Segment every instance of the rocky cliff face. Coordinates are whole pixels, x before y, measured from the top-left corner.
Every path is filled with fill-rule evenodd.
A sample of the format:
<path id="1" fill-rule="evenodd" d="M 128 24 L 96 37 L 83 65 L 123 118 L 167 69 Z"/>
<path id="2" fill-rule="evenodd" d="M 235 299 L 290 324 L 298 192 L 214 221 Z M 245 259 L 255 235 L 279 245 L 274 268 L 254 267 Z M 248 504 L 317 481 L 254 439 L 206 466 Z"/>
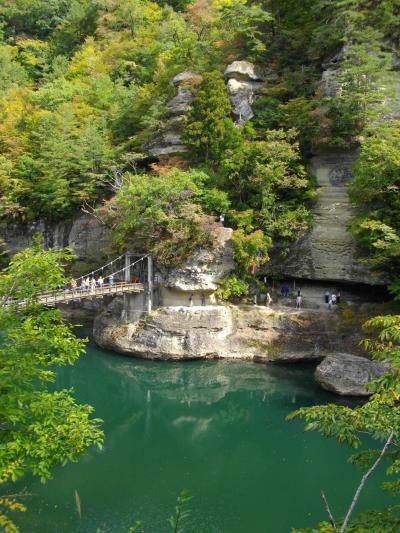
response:
<path id="1" fill-rule="evenodd" d="M 186 124 L 187 114 L 190 109 L 195 91 L 202 79 L 200 75 L 187 71 L 179 74 L 173 78 L 172 83 L 178 93 L 167 103 L 167 107 L 169 114 L 166 118 L 166 122 L 163 130 L 152 139 L 145 147 L 152 156 L 157 157 L 168 155 L 185 153 L 188 148 L 182 144 L 181 137 Z"/>
<path id="2" fill-rule="evenodd" d="M 219 358 L 248 359 L 258 361 L 292 361 L 320 359 L 329 353 L 353 349 L 353 341 L 343 337 L 336 330 L 336 319 L 333 314 L 310 311 L 299 312 L 290 308 L 275 310 L 261 307 L 243 306 L 162 307 L 145 319 L 121 326 L 118 317 L 122 303 L 114 302 L 113 306 L 96 319 L 94 327 L 94 338 L 101 347 L 141 358 L 175 360 Z"/>
<path id="3" fill-rule="evenodd" d="M 203 79 L 200 75 L 189 71 L 185 71 L 175 76 L 171 82 L 178 93 L 166 104 L 168 111 L 163 129 L 144 147 L 152 156 L 157 157 L 180 154 L 187 152 L 187 148 L 182 142 L 181 137 L 187 121 L 187 115 L 189 111 L 198 86 Z M 227 89 L 232 105 L 232 114 L 236 124 L 242 124 L 254 117 L 252 106 L 255 98 L 263 93 L 269 81 L 276 80 L 278 76 L 273 70 L 254 65 L 247 61 L 235 61 L 226 68 L 224 73 L 227 84 Z"/>
<path id="4" fill-rule="evenodd" d="M 350 225 L 356 213 L 350 202 L 347 191 L 348 183 L 351 178 L 351 166 L 358 156 L 356 152 L 343 152 L 317 155 L 311 159 L 310 170 L 317 178 L 319 189 L 315 205 L 313 209 L 313 225 L 311 231 L 302 239 L 294 245 L 287 261 L 275 267 L 284 275 L 311 280 L 377 284 L 381 282 L 378 277 L 360 264 L 357 259 L 355 242 L 349 230 Z"/>
<path id="5" fill-rule="evenodd" d="M 70 222 L 61 222 L 56 224 L 46 223 L 42 221 L 36 221 L 29 224 L 22 224 L 5 227 L 0 229 L 0 236 L 4 239 L 7 252 L 12 255 L 31 245 L 33 237 L 39 233 L 43 235 L 45 247 L 50 247 L 61 248 L 67 246 L 71 247 L 79 260 L 85 261 L 98 260 L 110 244 L 108 229 L 98 221 L 88 215 L 79 215 Z"/>

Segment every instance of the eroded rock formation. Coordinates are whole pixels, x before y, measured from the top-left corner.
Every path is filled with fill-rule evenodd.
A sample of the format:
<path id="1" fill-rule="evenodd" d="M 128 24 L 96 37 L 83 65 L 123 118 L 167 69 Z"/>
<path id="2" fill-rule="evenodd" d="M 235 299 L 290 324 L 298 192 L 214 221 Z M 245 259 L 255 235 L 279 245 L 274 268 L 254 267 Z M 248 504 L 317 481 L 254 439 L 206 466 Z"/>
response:
<path id="1" fill-rule="evenodd" d="M 248 359 L 258 361 L 291 362 L 320 359 L 332 352 L 353 349 L 352 340 L 339 335 L 336 330 L 336 319 L 333 314 L 310 311 L 300 312 L 290 308 L 274 310 L 268 308 L 247 306 L 224 306 L 164 307 L 157 309 L 151 316 L 122 326 L 119 319 L 122 302 L 115 301 L 109 309 L 96 319 L 94 329 L 95 341 L 102 347 L 133 356 L 151 359 L 177 360 L 219 358 Z"/>
<path id="2" fill-rule="evenodd" d="M 224 73 L 227 80 L 227 88 L 232 106 L 232 112 L 235 122 L 239 124 L 243 124 L 254 117 L 252 105 L 256 97 L 262 94 L 266 86 L 268 81 L 276 80 L 277 76 L 273 70 L 259 67 L 247 61 L 235 61 L 226 68 Z"/>
<path id="3" fill-rule="evenodd" d="M 210 248 L 203 248 L 194 253 L 187 261 L 178 268 L 171 269 L 159 268 L 157 272 L 158 282 L 165 288 L 177 289 L 183 291 L 215 291 L 218 287 L 218 282 L 234 270 L 235 266 L 232 239 L 232 229 L 219 226 L 213 229 L 214 245 Z"/>
<path id="4" fill-rule="evenodd" d="M 167 107 L 169 114 L 166 118 L 166 123 L 162 131 L 151 140 L 145 147 L 151 155 L 156 157 L 187 152 L 187 147 L 181 142 L 181 137 L 187 121 L 187 114 L 190 109 L 196 87 L 197 87 L 203 78 L 199 75 L 188 70 L 177 75 L 173 78 L 172 83 L 177 90 L 177 94 L 167 103 Z"/>

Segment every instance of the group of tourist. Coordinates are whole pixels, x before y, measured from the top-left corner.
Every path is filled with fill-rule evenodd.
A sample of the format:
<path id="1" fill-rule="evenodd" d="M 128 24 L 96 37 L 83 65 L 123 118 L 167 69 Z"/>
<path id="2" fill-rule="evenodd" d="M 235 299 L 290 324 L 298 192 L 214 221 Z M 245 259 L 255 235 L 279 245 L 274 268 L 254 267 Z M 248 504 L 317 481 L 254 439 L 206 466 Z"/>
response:
<path id="1" fill-rule="evenodd" d="M 325 293 L 324 297 L 325 303 L 326 304 L 328 309 L 332 310 L 333 306 L 338 305 L 341 303 L 341 295 L 340 291 L 335 292 L 337 291 L 330 292 L 328 289 Z"/>
<path id="2" fill-rule="evenodd" d="M 293 291 L 296 295 L 295 300 L 295 304 L 297 309 L 301 309 L 303 306 L 303 299 L 301 289 L 291 288 L 288 282 L 284 282 L 280 289 L 280 293 L 283 298 L 293 297 Z M 331 310 L 336 306 L 340 305 L 341 301 L 341 295 L 340 291 L 336 290 L 331 291 L 327 290 L 324 295 L 324 300 L 326 305 L 329 310 Z M 266 287 L 267 291 L 265 295 L 265 305 L 269 307 L 272 302 L 272 299 L 269 290 L 268 282 L 266 277 L 264 277 L 263 280 Z M 257 294 L 253 294 L 252 301 L 253 301 L 253 305 L 257 305 L 258 301 L 258 297 Z"/>
<path id="3" fill-rule="evenodd" d="M 72 279 L 70 283 L 63 287 L 66 290 L 70 290 L 74 293 L 78 292 L 77 291 L 94 293 L 97 288 L 102 289 L 105 283 L 105 280 L 103 276 L 95 277 L 94 275 L 85 277 L 79 279 L 81 280 Z M 114 276 L 112 273 L 107 279 L 109 287 L 113 286 L 114 282 Z"/>

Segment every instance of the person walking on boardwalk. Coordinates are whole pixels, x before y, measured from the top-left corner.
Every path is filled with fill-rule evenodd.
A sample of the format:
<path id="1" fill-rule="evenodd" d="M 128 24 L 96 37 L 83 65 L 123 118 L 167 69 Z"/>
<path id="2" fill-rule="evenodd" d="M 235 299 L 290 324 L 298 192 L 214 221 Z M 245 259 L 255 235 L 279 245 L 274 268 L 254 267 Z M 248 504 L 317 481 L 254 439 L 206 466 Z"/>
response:
<path id="1" fill-rule="evenodd" d="M 110 274 L 108 278 L 108 282 L 110 287 L 112 287 L 114 282 L 114 275 L 112 274 Z"/>
<path id="2" fill-rule="evenodd" d="M 100 289 L 104 288 L 103 287 L 104 282 L 104 278 L 100 275 L 100 277 L 99 277 L 97 282 Z"/>
<path id="3" fill-rule="evenodd" d="M 71 286 L 72 294 L 74 295 L 76 294 L 77 286 L 77 281 L 74 279 L 72 279 L 71 282 Z"/>
<path id="4" fill-rule="evenodd" d="M 90 288 L 90 278 L 88 277 L 86 277 L 85 281 L 84 279 L 85 286 L 85 290 L 87 290 L 87 292 Z"/>
<path id="5" fill-rule="evenodd" d="M 96 285 L 96 280 L 93 276 L 90 280 L 90 290 L 91 294 L 94 294 L 95 293 Z"/>

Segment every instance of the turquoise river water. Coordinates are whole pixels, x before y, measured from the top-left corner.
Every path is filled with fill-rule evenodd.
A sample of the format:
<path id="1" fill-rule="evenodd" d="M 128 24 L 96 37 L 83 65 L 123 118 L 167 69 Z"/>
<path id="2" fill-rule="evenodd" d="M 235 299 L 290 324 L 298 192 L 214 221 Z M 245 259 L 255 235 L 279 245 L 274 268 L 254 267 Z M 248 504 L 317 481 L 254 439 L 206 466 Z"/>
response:
<path id="1" fill-rule="evenodd" d="M 31 494 L 27 501 L 29 510 L 17 520 L 23 533 L 126 533 L 136 519 L 141 519 L 145 533 L 162 533 L 170 531 L 167 519 L 173 512 L 177 495 L 184 488 L 191 494 L 191 517 L 185 532 L 192 533 L 288 533 L 292 527 L 312 526 L 325 517 L 319 493 L 324 488 L 337 517 L 345 511 L 361 473 L 346 461 L 350 450 L 316 434 L 304 432 L 300 422 L 285 422 L 285 416 L 297 407 L 338 400 L 333 396 L 320 390 L 312 381 L 312 367 L 280 366 L 229 361 L 173 363 L 159 363 L 126 358 L 91 347 L 74 367 L 63 369 L 58 378 L 57 387 L 74 387 L 78 401 L 93 404 L 97 417 L 103 418 L 106 437 L 103 450 L 92 449 L 79 463 L 56 469 L 53 480 L 44 485 L 35 480 L 25 480 L 25 485 Z M 368 482 L 358 508 L 378 508 L 392 501 L 379 488 L 382 476 Z M 76 514 L 75 491 L 80 495 L 81 518 Z"/>

